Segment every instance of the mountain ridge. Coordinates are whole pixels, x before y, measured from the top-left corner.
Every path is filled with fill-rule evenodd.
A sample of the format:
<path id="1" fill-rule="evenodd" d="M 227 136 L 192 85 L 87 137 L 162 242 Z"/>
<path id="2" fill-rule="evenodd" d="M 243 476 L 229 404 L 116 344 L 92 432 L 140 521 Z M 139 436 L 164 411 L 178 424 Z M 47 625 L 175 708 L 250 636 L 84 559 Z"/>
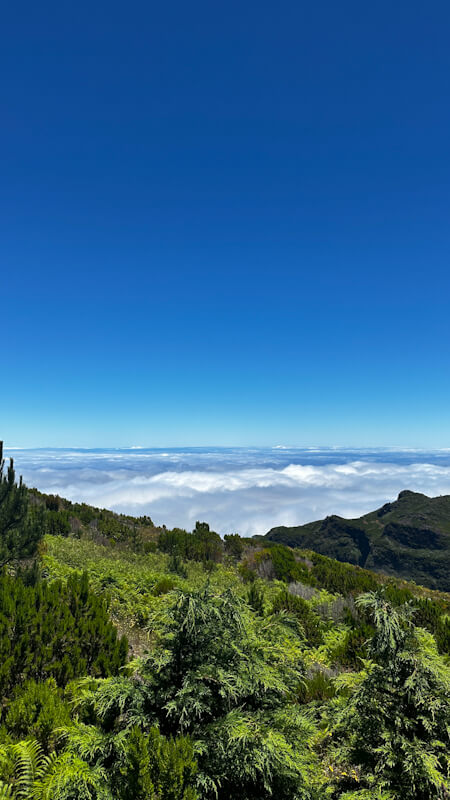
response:
<path id="1" fill-rule="evenodd" d="M 323 519 L 297 526 L 278 526 L 271 529 L 263 538 L 293 547 L 309 549 L 340 561 L 414 581 L 433 589 L 450 591 L 450 494 L 433 497 L 404 489 L 394 501 L 386 503 L 378 509 L 358 518 L 348 519 L 333 514 Z"/>

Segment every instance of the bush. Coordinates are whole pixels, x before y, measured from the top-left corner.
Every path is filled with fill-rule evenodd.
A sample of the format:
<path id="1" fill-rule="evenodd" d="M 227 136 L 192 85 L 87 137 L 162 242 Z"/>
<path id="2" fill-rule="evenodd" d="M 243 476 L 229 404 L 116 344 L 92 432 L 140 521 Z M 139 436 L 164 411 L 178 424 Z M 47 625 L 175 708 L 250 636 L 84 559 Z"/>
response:
<path id="1" fill-rule="evenodd" d="M 248 604 L 252 609 L 256 613 L 261 616 L 264 616 L 264 593 L 262 589 L 256 582 L 253 581 L 247 594 L 247 600 Z"/>
<path id="2" fill-rule="evenodd" d="M 45 530 L 47 534 L 54 535 L 68 536 L 71 531 L 71 526 L 68 512 L 64 511 L 51 510 L 46 512 L 45 517 Z"/>
<path id="3" fill-rule="evenodd" d="M 430 634 L 425 634 L 412 625 L 412 608 L 409 604 L 396 610 L 380 593 L 371 592 L 359 598 L 358 602 L 370 616 L 375 632 L 370 644 L 369 652 L 373 665 L 346 704 L 336 731 L 337 736 L 345 740 L 340 752 L 341 759 L 345 753 L 347 765 L 359 766 L 361 789 L 383 788 L 402 800 L 435 800 L 448 797 L 450 789 L 447 770 L 450 741 L 449 667 L 438 655 L 435 644 Z M 342 790 L 352 789 L 348 777 L 350 770 L 340 771 L 339 785 Z"/>
<path id="4" fill-rule="evenodd" d="M 3 574 L 0 578 L 0 689 L 2 696 L 9 696 L 14 687 L 30 679 L 43 681 L 52 676 L 59 686 L 64 686 L 67 681 L 75 677 L 87 674 L 102 676 L 114 675 L 125 662 L 128 648 L 126 638 L 118 639 L 116 629 L 109 619 L 106 601 L 89 592 L 87 573 L 83 575 L 74 574 L 67 581 L 39 582 L 34 586 L 27 586 L 22 579 Z"/>
<path id="5" fill-rule="evenodd" d="M 336 692 L 332 678 L 321 670 L 315 671 L 300 685 L 297 696 L 300 703 L 306 704 L 310 702 L 316 702 L 323 703 L 335 696 Z"/>
<path id="6" fill-rule="evenodd" d="M 314 565 L 313 570 L 313 575 L 316 581 L 317 585 L 324 588 L 331 593 L 338 593 L 345 596 L 350 595 L 356 595 L 365 592 L 374 590 L 380 585 L 376 577 L 366 570 L 350 565 L 313 553 L 311 559 Z"/>
<path id="7" fill-rule="evenodd" d="M 321 622 L 319 617 L 310 607 L 307 601 L 300 597 L 292 594 L 283 588 L 279 593 L 274 600 L 272 608 L 272 613 L 276 613 L 282 611 L 286 611 L 291 615 L 295 616 L 303 631 L 308 644 L 313 647 L 319 645 L 322 641 Z"/>
<path id="8" fill-rule="evenodd" d="M 187 570 L 182 558 L 178 553 L 174 552 L 171 556 L 168 563 L 168 571 L 176 574 L 183 578 L 187 578 Z"/>
<path id="9" fill-rule="evenodd" d="M 89 733 L 89 740 L 105 742 L 105 753 L 111 754 L 110 747 L 127 738 L 138 720 L 141 730 L 147 730 L 156 722 L 161 733 L 176 747 L 181 737 L 189 736 L 193 747 L 187 757 L 193 795 L 205 800 L 215 797 L 219 800 L 267 800 L 276 796 L 280 800 L 309 800 L 316 796 L 311 783 L 319 768 L 306 741 L 313 728 L 291 702 L 301 678 L 300 643 L 297 637 L 276 619 L 268 621 L 255 615 L 229 591 L 217 595 L 206 589 L 201 592 L 178 595 L 177 602 L 168 610 L 158 644 L 140 663 L 134 676 L 106 680 L 83 695 L 80 712 L 93 716 L 101 732 Z M 126 791 L 129 784 L 131 795 L 117 792 L 118 798 L 134 799 L 152 797 L 149 781 L 153 780 L 148 758 L 155 745 L 149 749 L 141 733 L 133 732 L 134 761 L 137 777 L 135 784 L 122 772 L 119 785 Z M 68 739 L 75 744 L 89 732 L 74 728 L 68 731 Z M 198 772 L 195 778 L 190 753 L 197 752 Z M 92 747 L 94 765 L 102 766 L 105 762 Z M 185 796 L 179 792 L 159 795 L 176 800 Z M 169 774 L 178 774 L 174 766 Z"/>
<path id="10" fill-rule="evenodd" d="M 223 552 L 223 544 L 219 535 L 210 529 L 208 524 L 197 522 L 195 528 L 191 534 L 186 531 L 181 529 L 165 530 L 161 531 L 158 538 L 158 546 L 161 551 L 177 555 L 185 559 L 199 561 L 199 562 L 210 561 L 216 562 L 221 561 Z"/>
<path id="11" fill-rule="evenodd" d="M 160 596 L 166 594 L 174 589 L 175 584 L 172 578 L 167 576 L 165 576 L 160 579 L 156 583 L 153 588 L 152 593 L 155 596 Z"/>
<path id="12" fill-rule="evenodd" d="M 57 687 L 54 679 L 49 679 L 41 684 L 31 681 L 26 682 L 24 686 L 17 689 L 6 713 L 5 720 L 5 730 L 16 739 L 32 737 L 38 740 L 44 751 L 48 752 L 55 747 L 57 735 L 55 731 L 60 727 L 70 723 L 70 706 L 64 701 L 62 691 Z"/>

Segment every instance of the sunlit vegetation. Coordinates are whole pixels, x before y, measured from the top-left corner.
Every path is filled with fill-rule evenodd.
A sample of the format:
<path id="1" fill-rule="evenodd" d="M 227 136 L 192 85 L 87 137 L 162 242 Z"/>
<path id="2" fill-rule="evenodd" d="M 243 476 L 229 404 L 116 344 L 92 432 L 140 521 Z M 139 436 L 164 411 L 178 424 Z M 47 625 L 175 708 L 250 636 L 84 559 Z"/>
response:
<path id="1" fill-rule="evenodd" d="M 149 517 L 134 518 L 26 490 L 15 478 L 14 468 L 2 466 L 0 485 L 0 549 L 4 563 L 0 578 L 0 799 L 69 800 L 398 800 L 445 800 L 450 796 L 449 767 L 450 685 L 450 597 L 406 582 L 265 539 L 246 540 L 233 533 L 223 539 L 199 521 L 192 532 L 156 528 Z"/>
<path id="2" fill-rule="evenodd" d="M 345 562 L 410 580 L 426 586 L 450 592 L 450 496 L 428 497 L 422 494 L 403 490 L 397 500 L 357 519 L 347 519 L 334 515 L 321 520 L 294 527 L 274 527 L 267 535 L 268 540 L 293 547 L 310 548 L 323 555 Z"/>

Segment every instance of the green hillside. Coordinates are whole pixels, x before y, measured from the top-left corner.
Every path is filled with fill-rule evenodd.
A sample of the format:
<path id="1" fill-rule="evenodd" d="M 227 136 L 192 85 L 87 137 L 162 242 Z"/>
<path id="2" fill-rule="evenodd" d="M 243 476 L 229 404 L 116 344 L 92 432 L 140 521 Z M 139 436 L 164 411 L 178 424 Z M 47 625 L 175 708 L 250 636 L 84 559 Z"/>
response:
<path id="1" fill-rule="evenodd" d="M 40 800 L 273 800 L 445 800 L 449 795 L 448 763 L 450 718 L 450 595 L 409 582 L 268 540 L 247 540 L 233 534 L 223 540 L 203 522 L 191 531 L 155 527 L 149 517 L 135 518 L 45 495 L 16 483 L 12 465 L 7 473 L 0 467 L 0 550 L 5 564 L 0 574 L 0 798 Z"/>
<path id="2" fill-rule="evenodd" d="M 431 497 L 408 491 L 402 491 L 395 502 L 385 504 L 379 509 L 356 519 L 346 519 L 333 515 L 322 520 L 295 527 L 275 527 L 268 532 L 267 539 L 294 547 L 308 548 L 341 561 L 410 580 L 428 587 L 450 591 L 450 496 Z"/>

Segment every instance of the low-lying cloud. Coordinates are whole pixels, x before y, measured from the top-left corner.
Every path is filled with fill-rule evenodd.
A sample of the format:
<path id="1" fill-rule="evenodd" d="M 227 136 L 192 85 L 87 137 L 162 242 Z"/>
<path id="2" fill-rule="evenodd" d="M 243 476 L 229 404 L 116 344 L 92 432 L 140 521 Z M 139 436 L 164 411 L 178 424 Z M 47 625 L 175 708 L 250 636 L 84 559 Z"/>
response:
<path id="1" fill-rule="evenodd" d="M 288 448 L 257 450 L 186 450 L 162 452 L 135 448 L 127 451 L 19 450 L 10 453 L 28 485 L 78 501 L 137 515 L 149 514 L 155 523 L 191 529 L 197 520 L 205 520 L 221 534 L 236 531 L 243 535 L 267 532 L 273 526 L 299 524 L 334 513 L 349 517 L 359 516 L 395 498 L 402 489 L 409 489 L 431 495 L 450 494 L 450 453 L 446 451 L 427 453 L 419 451 L 373 451 L 295 450 Z"/>

